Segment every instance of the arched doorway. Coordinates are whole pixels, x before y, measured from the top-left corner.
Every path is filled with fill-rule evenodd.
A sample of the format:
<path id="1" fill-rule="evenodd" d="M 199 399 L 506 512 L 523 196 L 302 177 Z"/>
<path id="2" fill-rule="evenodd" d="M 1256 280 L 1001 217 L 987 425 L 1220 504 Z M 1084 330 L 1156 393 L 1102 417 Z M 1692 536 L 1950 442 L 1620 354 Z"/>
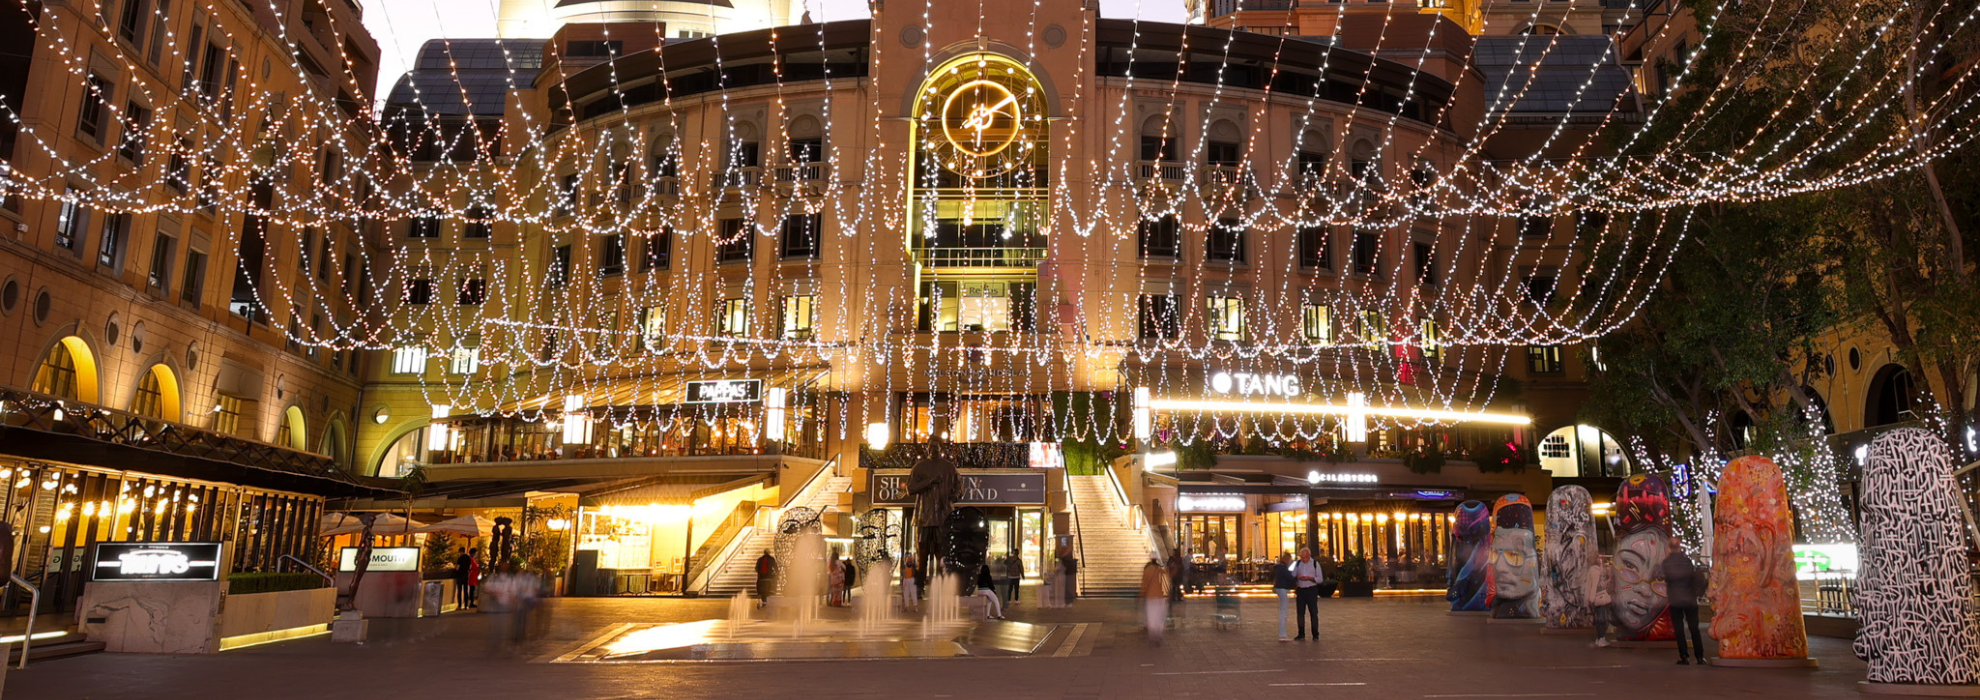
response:
<path id="1" fill-rule="evenodd" d="M 93 353 L 82 338 L 72 335 L 64 337 L 49 347 L 37 368 L 31 387 L 32 391 L 59 397 L 91 403 L 99 403 L 98 370 Z"/>
<path id="2" fill-rule="evenodd" d="M 1874 375 L 1866 395 L 1868 403 L 1865 412 L 1865 428 L 1874 427 L 1919 419 L 1914 406 L 1917 396 L 1915 384 L 1908 370 L 1897 364 L 1887 364 Z"/>
<path id="3" fill-rule="evenodd" d="M 333 418 L 326 429 L 320 453 L 328 456 L 337 464 L 348 469 L 350 452 L 348 442 L 348 435 L 346 426 L 342 418 Z"/>
<path id="4" fill-rule="evenodd" d="M 140 379 L 129 409 L 133 413 L 155 419 L 178 422 L 183 418 L 180 388 L 174 372 L 165 364 L 156 364 L 147 370 Z"/>
<path id="5" fill-rule="evenodd" d="M 304 415 L 300 406 L 289 406 L 283 414 L 282 421 L 276 433 L 274 442 L 279 445 L 298 450 L 306 450 L 306 438 L 307 434 Z"/>
<path id="6" fill-rule="evenodd" d="M 1540 465 L 1555 477 L 1610 476 L 1627 476 L 1630 471 L 1630 465 L 1619 443 L 1607 432 L 1590 425 L 1571 425 L 1557 429 L 1544 438 L 1539 445 Z"/>

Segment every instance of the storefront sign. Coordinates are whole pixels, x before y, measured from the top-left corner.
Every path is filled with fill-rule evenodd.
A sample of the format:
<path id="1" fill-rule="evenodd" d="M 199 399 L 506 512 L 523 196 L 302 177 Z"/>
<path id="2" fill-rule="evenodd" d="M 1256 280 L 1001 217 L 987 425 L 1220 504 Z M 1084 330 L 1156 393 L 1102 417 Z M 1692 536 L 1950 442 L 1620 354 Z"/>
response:
<path id="1" fill-rule="evenodd" d="M 1266 512 L 1285 512 L 1304 511 L 1308 509 L 1310 505 L 1309 498 L 1304 494 L 1293 494 L 1275 503 L 1266 504 L 1262 510 Z"/>
<path id="2" fill-rule="evenodd" d="M 1317 484 L 1322 483 L 1371 484 L 1379 483 L 1379 475 L 1368 473 L 1328 473 L 1313 471 L 1308 474 L 1308 482 Z"/>
<path id="3" fill-rule="evenodd" d="M 1033 505 L 1045 503 L 1046 485 L 1044 472 L 1031 473 L 963 474 L 964 489 L 962 497 L 957 501 L 957 505 L 983 505 L 1014 504 Z M 870 478 L 869 491 L 875 505 L 912 505 L 915 497 L 907 490 L 909 474 L 905 472 L 882 473 L 875 471 Z"/>
<path id="4" fill-rule="evenodd" d="M 1223 494 L 1182 494 L 1177 496 L 1177 511 L 1182 512 L 1220 512 L 1225 513 L 1247 511 L 1247 500 L 1243 495 Z"/>
<path id="5" fill-rule="evenodd" d="M 191 543 L 101 543 L 97 545 L 95 566 L 92 575 L 93 581 L 218 581 L 222 544 L 215 542 Z"/>
<path id="6" fill-rule="evenodd" d="M 1794 555 L 1796 575 L 1799 580 L 1813 580 L 1820 574 L 1854 574 L 1858 569 L 1859 563 L 1857 546 L 1852 544 L 1797 544 L 1792 546 Z"/>
<path id="7" fill-rule="evenodd" d="M 1459 490 L 1441 489 L 1418 489 L 1414 490 L 1391 492 L 1389 498 L 1401 498 L 1421 500 L 1457 500 L 1463 498 L 1464 492 Z"/>
<path id="8" fill-rule="evenodd" d="M 753 403 L 761 400 L 763 392 L 763 379 L 746 379 L 744 380 L 725 380 L 691 381 L 686 383 L 686 403 L 692 404 L 707 403 Z"/>
<path id="9" fill-rule="evenodd" d="M 1262 374 L 1216 371 L 1208 376 L 1209 388 L 1213 393 L 1220 394 L 1244 396 L 1256 395 L 1269 396 L 1294 397 L 1301 394 L 1301 381 L 1296 375 Z"/>
<path id="10" fill-rule="evenodd" d="M 370 553 L 370 562 L 367 568 L 367 572 L 395 572 L 418 571 L 420 550 L 415 547 L 389 547 L 385 548 L 374 548 Z M 338 572 L 356 572 L 357 547 L 343 547 L 340 553 Z"/>

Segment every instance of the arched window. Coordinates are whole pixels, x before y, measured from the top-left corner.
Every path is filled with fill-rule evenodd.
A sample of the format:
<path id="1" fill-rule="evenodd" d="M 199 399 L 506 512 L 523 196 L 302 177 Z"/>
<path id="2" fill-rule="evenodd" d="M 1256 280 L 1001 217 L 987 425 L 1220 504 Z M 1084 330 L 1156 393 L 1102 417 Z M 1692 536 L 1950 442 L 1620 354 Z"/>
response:
<path id="1" fill-rule="evenodd" d="M 161 364 L 152 366 L 141 377 L 130 406 L 130 411 L 139 415 L 162 420 L 177 421 L 181 419 L 180 394 L 175 375 L 170 368 Z"/>
<path id="2" fill-rule="evenodd" d="M 816 117 L 809 115 L 802 115 L 790 121 L 786 128 L 788 140 L 786 154 L 789 164 L 800 165 L 823 162 L 825 158 L 824 132 L 821 123 Z"/>
<path id="3" fill-rule="evenodd" d="M 1366 139 L 1357 139 L 1353 144 L 1350 150 L 1350 174 L 1357 179 L 1366 179 L 1379 178 L 1379 170 L 1376 149 L 1373 143 Z"/>
<path id="4" fill-rule="evenodd" d="M 427 427 L 421 427 L 411 431 L 396 439 L 387 449 L 379 465 L 375 476 L 393 478 L 402 476 L 413 467 L 427 462 L 426 441 Z"/>
<path id="5" fill-rule="evenodd" d="M 1179 160 L 1178 145 L 1181 135 L 1166 114 L 1148 118 L 1142 125 L 1139 134 L 1138 160 L 1153 162 L 1175 162 Z"/>
<path id="6" fill-rule="evenodd" d="M 1873 427 L 1919 419 L 1914 404 L 1917 394 L 1913 378 L 1907 369 L 1898 364 L 1887 364 L 1874 375 L 1868 394 L 1869 404 L 1865 413 L 1865 427 Z"/>
<path id="7" fill-rule="evenodd" d="M 677 178 L 679 158 L 675 135 L 670 131 L 663 131 L 655 136 L 650 147 L 649 156 L 650 176 L 654 178 Z"/>
<path id="8" fill-rule="evenodd" d="M 1297 146 L 1297 174 L 1303 177 L 1318 178 L 1324 176 L 1332 152 L 1331 144 L 1325 135 L 1315 130 L 1308 130 L 1301 133 Z"/>
<path id="9" fill-rule="evenodd" d="M 30 390 L 37 392 L 74 400 L 95 403 L 99 402 L 96 365 L 93 354 L 87 344 L 79 337 L 67 336 L 51 346 L 38 366 Z"/>
<path id="10" fill-rule="evenodd" d="M 274 442 L 279 445 L 299 450 L 306 450 L 306 429 L 304 416 L 302 410 L 299 406 L 290 406 L 282 415 L 282 421 L 276 433 Z"/>
<path id="11" fill-rule="evenodd" d="M 1205 147 L 1205 164 L 1220 167 L 1236 167 L 1242 162 L 1242 134 L 1236 125 L 1228 120 L 1220 120 L 1212 124 Z"/>

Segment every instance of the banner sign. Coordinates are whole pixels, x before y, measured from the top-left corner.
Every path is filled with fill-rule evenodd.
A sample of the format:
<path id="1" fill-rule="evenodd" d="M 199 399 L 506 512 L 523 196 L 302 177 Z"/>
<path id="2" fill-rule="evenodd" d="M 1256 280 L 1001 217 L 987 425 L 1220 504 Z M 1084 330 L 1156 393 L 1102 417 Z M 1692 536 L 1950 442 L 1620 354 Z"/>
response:
<path id="1" fill-rule="evenodd" d="M 1046 472 L 1014 473 L 963 474 L 964 490 L 956 505 L 1001 505 L 1010 504 L 1037 505 L 1045 503 L 1046 489 Z M 909 473 L 905 472 L 882 473 L 875 470 L 870 477 L 869 491 L 875 505 L 913 505 L 915 498 L 908 490 Z"/>
<path id="2" fill-rule="evenodd" d="M 692 404 L 713 403 L 753 403 L 761 401 L 763 392 L 763 380 L 759 379 L 691 381 L 686 383 L 686 403 Z"/>
<path id="3" fill-rule="evenodd" d="M 367 572 L 395 572 L 418 571 L 420 550 L 415 547 L 382 547 L 372 549 Z M 338 572 L 356 572 L 357 547 L 343 547 L 340 552 Z"/>
<path id="4" fill-rule="evenodd" d="M 96 558 L 91 577 L 94 581 L 218 581 L 222 544 L 217 542 L 154 543 L 100 543 L 96 545 Z"/>

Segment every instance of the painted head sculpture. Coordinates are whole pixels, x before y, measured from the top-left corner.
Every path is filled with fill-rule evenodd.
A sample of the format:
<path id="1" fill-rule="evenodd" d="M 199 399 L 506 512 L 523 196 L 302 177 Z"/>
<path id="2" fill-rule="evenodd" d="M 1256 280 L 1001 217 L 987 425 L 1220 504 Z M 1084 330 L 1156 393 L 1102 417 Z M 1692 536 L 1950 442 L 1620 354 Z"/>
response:
<path id="1" fill-rule="evenodd" d="M 1539 560 L 1535 550 L 1534 509 L 1526 497 L 1519 494 L 1507 494 L 1495 503 L 1493 514 L 1493 534 L 1490 542 L 1492 562 L 1488 603 L 1494 618 L 1511 619 L 1530 619 L 1539 617 Z"/>
<path id="2" fill-rule="evenodd" d="M 1458 505 L 1452 526 L 1447 597 L 1451 604 L 1451 610 L 1461 612 L 1482 612 L 1487 610 L 1489 555 L 1488 545 L 1491 534 L 1491 513 L 1483 502 L 1471 500 Z"/>
<path id="3" fill-rule="evenodd" d="M 1907 427 L 1885 433 L 1872 440 L 1862 475 L 1860 542 L 1862 556 L 1854 596 L 1861 626 L 1854 644 L 1855 653 L 1868 662 L 1868 682 L 1882 684 L 1972 684 L 1980 680 L 1980 636 L 1976 635 L 1965 541 L 1961 526 L 1961 490 L 1953 475 L 1950 450 L 1932 431 Z"/>
<path id="4" fill-rule="evenodd" d="M 1629 641 L 1658 641 L 1674 639 L 1668 612 L 1668 598 L 1660 565 L 1669 553 L 1670 532 L 1667 526 L 1670 510 L 1667 482 L 1660 476 L 1640 474 L 1629 477 L 1618 488 L 1615 508 L 1625 533 L 1618 542 L 1613 564 L 1615 570 L 1614 615 L 1620 631 L 1618 638 Z"/>
<path id="5" fill-rule="evenodd" d="M 1591 627 L 1593 621 L 1587 591 L 1589 569 L 1594 557 L 1591 494 L 1582 486 L 1566 485 L 1555 489 L 1549 498 L 1546 510 L 1547 519 L 1543 561 L 1546 569 L 1542 578 L 1542 617 L 1550 629 L 1578 629 Z"/>
<path id="6" fill-rule="evenodd" d="M 1750 456 L 1736 459 L 1726 467 L 1717 483 L 1718 495 L 1715 501 L 1712 582 L 1714 616 L 1709 634 L 1719 641 L 1719 657 L 1733 659 L 1806 659 L 1807 643 L 1794 570 L 1792 519 L 1782 473 L 1776 464 L 1764 457 Z"/>

